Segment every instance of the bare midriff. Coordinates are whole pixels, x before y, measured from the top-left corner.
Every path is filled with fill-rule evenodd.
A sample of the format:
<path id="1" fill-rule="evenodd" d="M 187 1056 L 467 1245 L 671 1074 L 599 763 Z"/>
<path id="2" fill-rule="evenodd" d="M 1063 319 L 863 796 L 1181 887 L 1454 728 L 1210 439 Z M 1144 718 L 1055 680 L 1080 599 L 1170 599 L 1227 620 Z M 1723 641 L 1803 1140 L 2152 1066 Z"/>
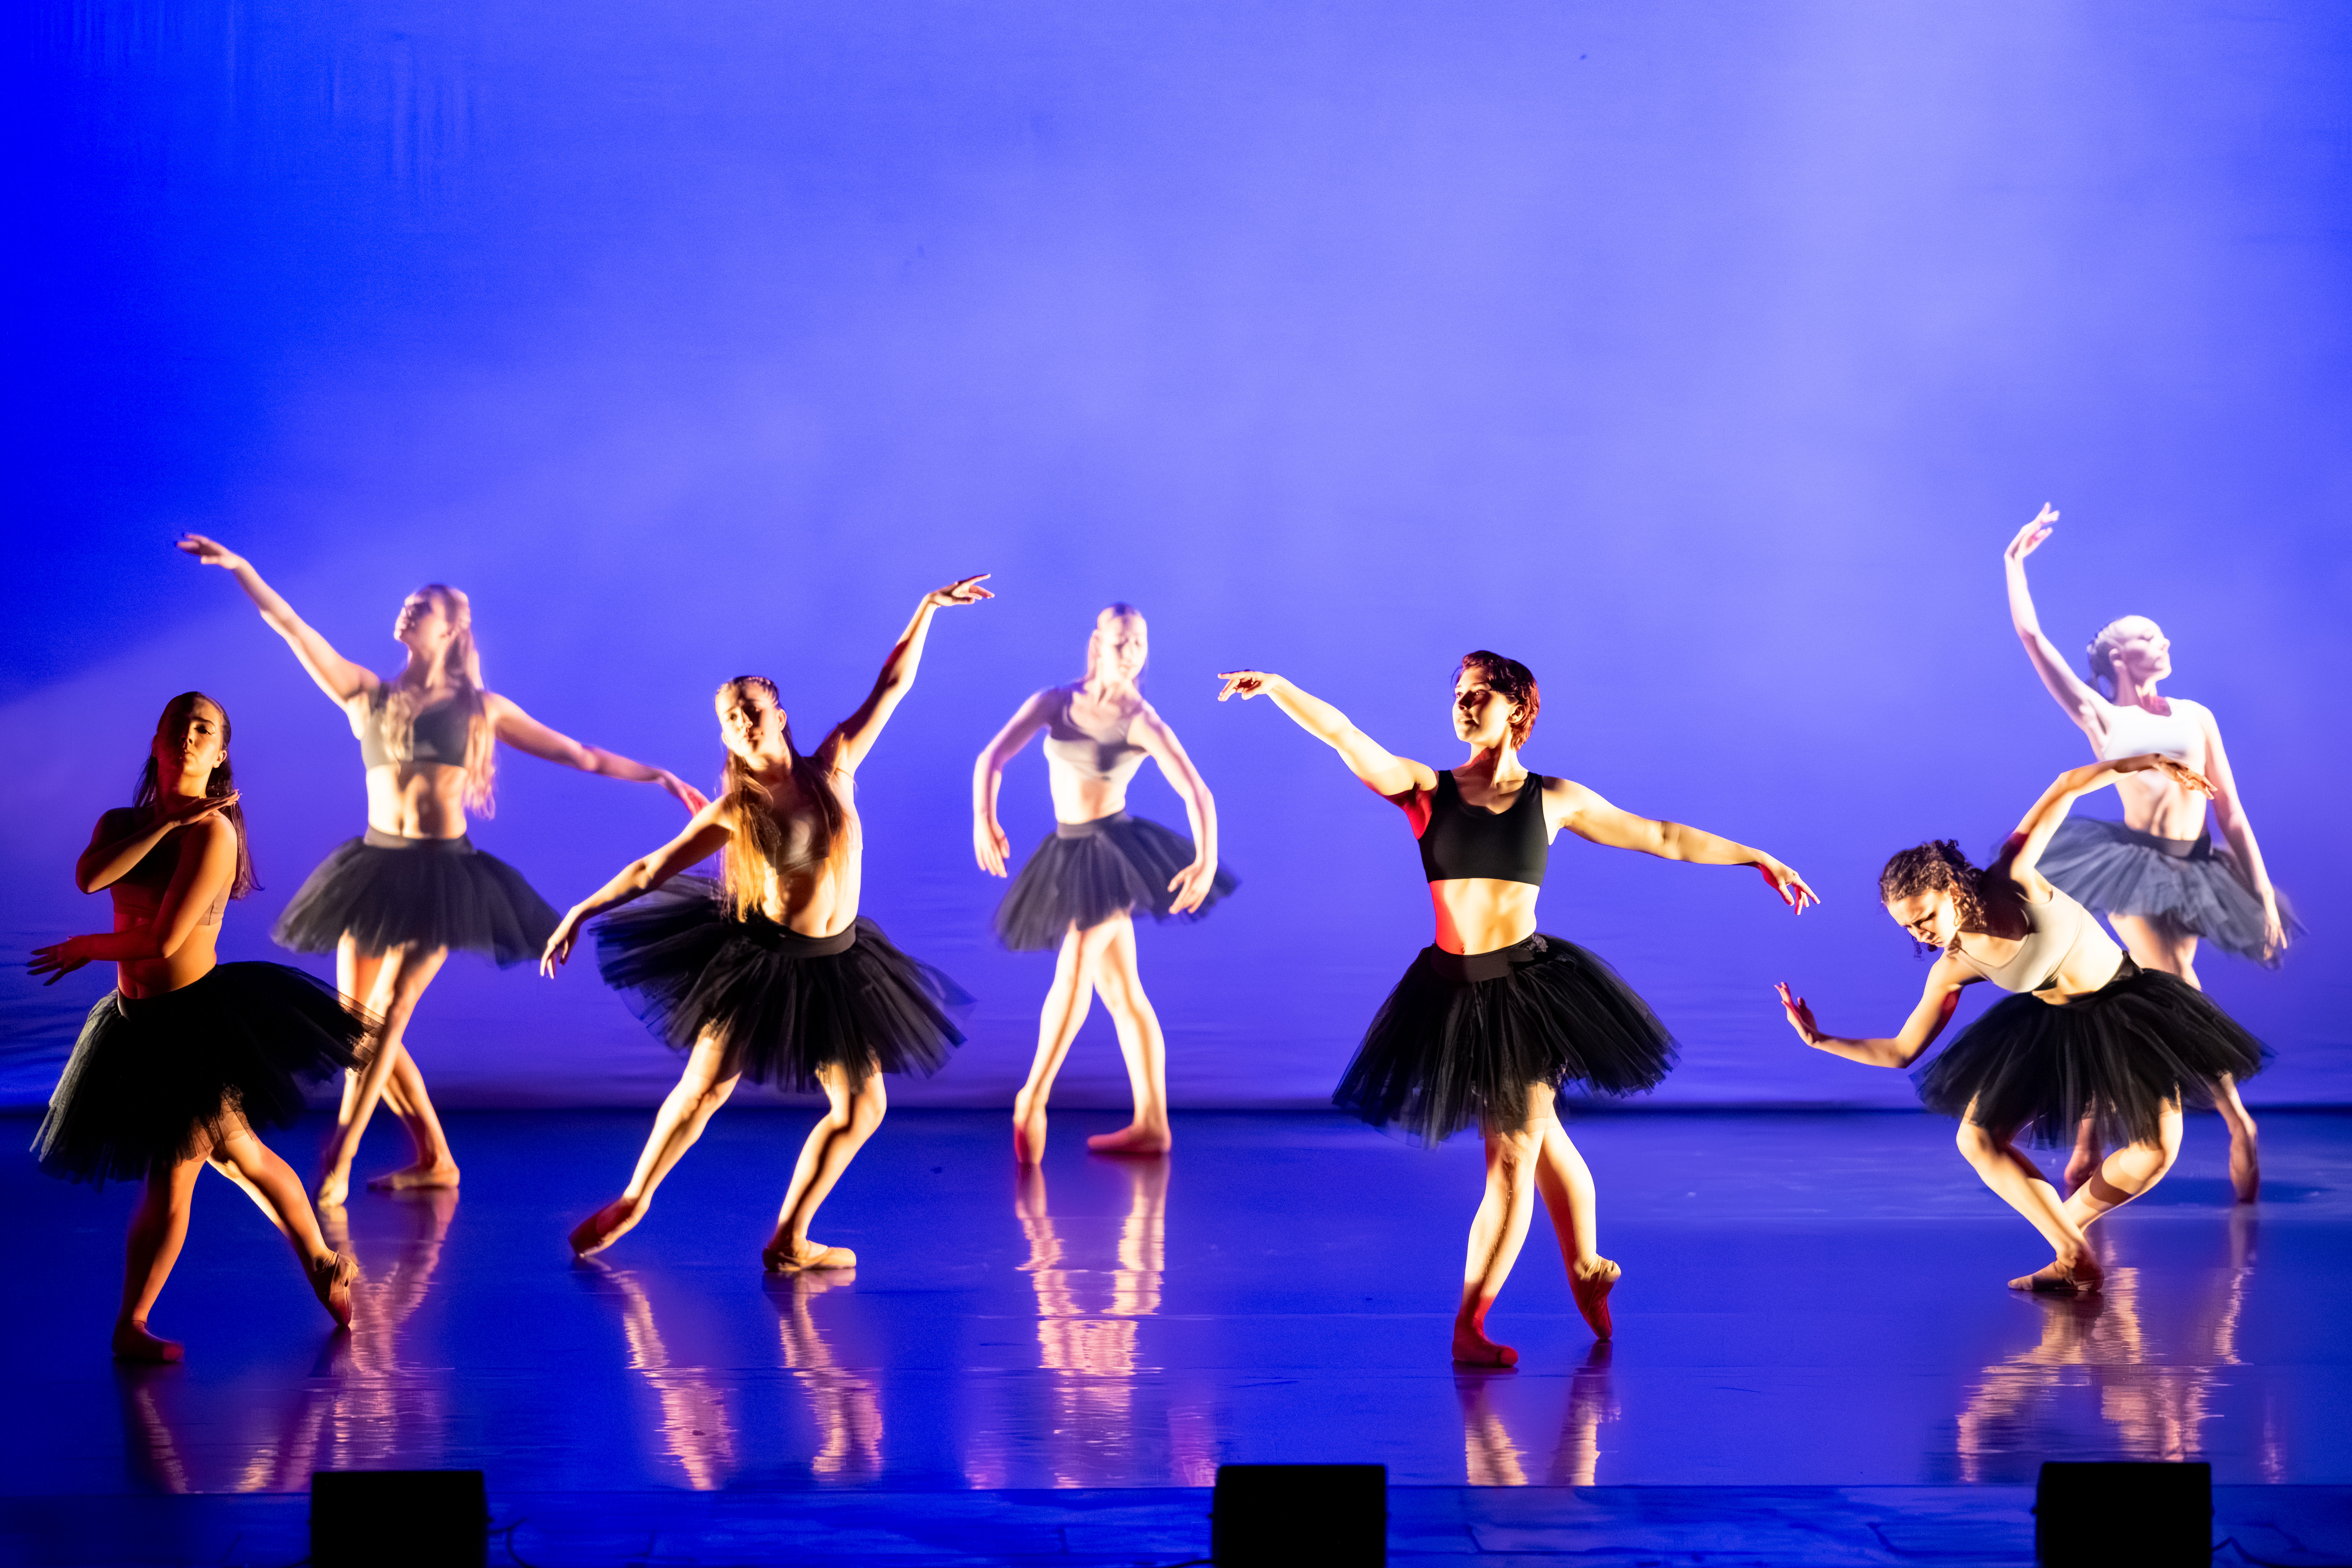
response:
<path id="1" fill-rule="evenodd" d="M 2118 777 L 2114 785 L 2122 807 L 2125 825 L 2136 830 L 2159 837 L 2184 840 L 2194 839 L 2204 834 L 2206 823 L 2206 797 L 2187 791 L 2159 772 L 2152 770 Z M 2191 771 L 2203 774 L 2208 765 L 2207 748 L 2201 732 L 2191 731 L 2192 742 L 2182 763 Z"/>
<path id="2" fill-rule="evenodd" d="M 1536 906 L 1540 889 L 1535 884 L 1489 878 L 1465 878 L 1429 882 L 1435 917 L 1435 945 L 1453 953 L 1477 953 L 1510 947 L 1534 934 L 1537 928 Z"/>
<path id="3" fill-rule="evenodd" d="M 771 865 L 763 870 L 761 912 L 766 919 L 800 935 L 814 938 L 832 937 L 849 928 L 857 918 L 862 889 L 862 848 L 860 822 L 854 809 L 847 810 L 842 831 L 844 839 L 824 863 L 782 870 Z"/>
<path id="4" fill-rule="evenodd" d="M 138 1000 L 180 989 L 204 977 L 216 963 L 216 940 L 224 910 L 217 901 L 173 954 L 152 959 L 121 961 L 117 963 L 117 986 L 122 996 Z M 114 931 L 121 931 L 155 921 L 163 889 L 118 884 L 113 889 Z"/>
<path id="5" fill-rule="evenodd" d="M 464 805 L 465 773 L 463 767 L 435 762 L 394 763 L 367 769 L 368 824 L 376 832 L 414 839 L 452 839 L 465 836 L 467 826 Z"/>
<path id="6" fill-rule="evenodd" d="M 1127 781 L 1090 778 L 1067 763 L 1049 756 L 1049 781 L 1056 821 L 1082 825 L 1125 811 Z"/>

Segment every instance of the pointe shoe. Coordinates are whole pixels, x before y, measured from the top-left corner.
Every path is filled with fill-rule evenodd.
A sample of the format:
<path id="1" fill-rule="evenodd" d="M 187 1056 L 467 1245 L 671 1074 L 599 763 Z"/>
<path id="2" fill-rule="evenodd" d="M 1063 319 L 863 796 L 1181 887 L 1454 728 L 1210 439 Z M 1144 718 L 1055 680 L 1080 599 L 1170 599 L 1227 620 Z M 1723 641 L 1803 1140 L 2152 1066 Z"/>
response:
<path id="1" fill-rule="evenodd" d="M 637 1224 L 644 1211 L 644 1204 L 622 1198 L 608 1204 L 574 1227 L 567 1239 L 576 1258 L 591 1258 L 604 1250 Z"/>
<path id="2" fill-rule="evenodd" d="M 2104 1274 L 2096 1262 L 2087 1256 L 2068 1266 L 2057 1260 L 2030 1275 L 2011 1279 L 2008 1285 L 2014 1290 L 2035 1293 L 2091 1295 L 2100 1291 Z"/>
<path id="3" fill-rule="evenodd" d="M 335 1252 L 310 1264 L 307 1270 L 315 1293 L 340 1327 L 349 1329 L 352 1322 L 352 1285 L 360 1278 L 360 1268 L 356 1259 L 347 1253 Z"/>
<path id="4" fill-rule="evenodd" d="M 767 1273 L 785 1274 L 811 1270 L 839 1270 L 855 1269 L 857 1260 L 855 1252 L 849 1248 L 803 1241 L 780 1246 L 772 1244 L 762 1249 L 763 1268 Z"/>
<path id="5" fill-rule="evenodd" d="M 1613 1337 L 1613 1322 L 1608 1299 L 1614 1285 L 1622 1277 L 1622 1268 L 1612 1261 L 1604 1258 L 1591 1274 L 1580 1279 L 1571 1268 L 1570 1280 L 1572 1294 L 1580 1311 L 1599 1341 L 1607 1342 Z"/>
<path id="6" fill-rule="evenodd" d="M 151 1332 L 143 1322 L 120 1322 L 112 1333 L 111 1349 L 113 1358 L 121 1362 L 156 1364 L 178 1363 L 184 1360 L 184 1348 L 180 1342 L 166 1340 Z"/>
<path id="7" fill-rule="evenodd" d="M 1131 1125 L 1116 1132 L 1092 1135 L 1087 1138 L 1089 1152 L 1101 1155 L 1137 1158 L 1153 1158 L 1166 1155 L 1172 1147 L 1172 1135 L 1168 1132 L 1151 1131 L 1137 1125 Z"/>

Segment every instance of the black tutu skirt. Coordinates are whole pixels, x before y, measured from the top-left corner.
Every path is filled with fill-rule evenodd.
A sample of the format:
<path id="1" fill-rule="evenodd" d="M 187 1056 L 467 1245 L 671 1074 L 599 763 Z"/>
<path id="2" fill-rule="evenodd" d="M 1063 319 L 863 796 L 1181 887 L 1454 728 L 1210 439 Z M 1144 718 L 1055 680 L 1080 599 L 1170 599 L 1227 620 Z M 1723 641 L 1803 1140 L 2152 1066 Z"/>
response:
<path id="1" fill-rule="evenodd" d="M 412 839 L 369 830 L 363 837 L 344 842 L 310 875 L 282 914 L 271 934 L 278 945 L 302 952 L 333 952 L 347 932 L 356 939 L 361 952 L 372 956 L 406 945 L 476 952 L 504 967 L 538 960 L 561 917 L 511 866 L 472 847 L 469 839 Z"/>
<path id="2" fill-rule="evenodd" d="M 1469 1126 L 1518 1127 L 1526 1121 L 1528 1086 L 1547 1083 L 1560 1091 L 1576 1083 L 1602 1095 L 1618 1096 L 1654 1088 L 1674 1064 L 1675 1042 L 1642 998 L 1594 953 L 1559 937 L 1538 933 L 1510 948 L 1466 956 L 1423 948 L 1380 1009 L 1334 1094 L 1334 1102 L 1377 1126 L 1395 1127 L 1432 1145 Z"/>
<path id="3" fill-rule="evenodd" d="M 363 1061 L 373 1020 L 325 984 L 298 969 L 268 963 L 221 963 L 188 986 L 138 1000 L 111 992 L 90 1010 L 33 1144 L 43 1171 L 101 1188 L 108 1179 L 140 1180 L 158 1163 L 169 1165 L 194 1154 L 205 1142 L 246 1126 L 289 1126 L 305 1109 L 300 1082 L 326 1079 Z"/>
<path id="4" fill-rule="evenodd" d="M 688 1050 L 709 1029 L 726 1048 L 728 1070 L 799 1091 L 815 1089 L 819 1068 L 841 1064 L 854 1082 L 873 1072 L 931 1074 L 965 1038 L 945 1011 L 972 1001 L 950 978 L 896 949 L 874 921 L 860 917 L 850 930 L 830 938 L 808 938 L 760 917 L 743 922 L 730 917 L 712 879 L 682 876 L 598 921 L 597 964 L 605 982 L 622 992 L 652 1032 L 676 1049 Z"/>
<path id="5" fill-rule="evenodd" d="M 2059 1005 L 2025 994 L 2011 994 L 1990 1007 L 1913 1077 L 1928 1109 L 1990 1129 L 2029 1130 L 2032 1142 L 2051 1146 L 2071 1145 L 2085 1115 L 2095 1116 L 2100 1139 L 2110 1144 L 2157 1141 L 2168 1102 L 2209 1105 L 2210 1082 L 2225 1073 L 2241 1081 L 2259 1071 L 2268 1057 L 2264 1047 L 2204 994 L 2170 973 L 2141 968 L 2126 955 L 2114 978 L 2099 990 Z"/>
<path id="6" fill-rule="evenodd" d="M 1062 824 L 1040 844 L 1013 882 L 994 916 L 994 927 L 1003 945 L 1017 952 L 1057 949 L 1072 924 L 1084 931 L 1124 912 L 1143 909 L 1161 922 L 1171 918 L 1174 896 L 1168 884 L 1196 858 L 1193 841 L 1155 822 L 1122 812 L 1083 824 Z M 1238 887 L 1238 879 L 1221 867 L 1202 906 L 1180 917 L 1193 921 Z"/>
<path id="7" fill-rule="evenodd" d="M 2168 920 L 2222 950 L 2276 967 L 2280 955 L 2263 953 L 2264 917 L 2262 900 L 2242 878 L 2236 858 L 2226 847 L 2216 848 L 2209 834 L 2193 840 L 2160 837 L 2110 820 L 2071 816 L 2056 830 L 2037 868 L 2059 889 L 2090 909 L 2108 914 Z M 2302 931 L 2284 894 L 2279 896 L 2280 918 L 2291 933 Z"/>

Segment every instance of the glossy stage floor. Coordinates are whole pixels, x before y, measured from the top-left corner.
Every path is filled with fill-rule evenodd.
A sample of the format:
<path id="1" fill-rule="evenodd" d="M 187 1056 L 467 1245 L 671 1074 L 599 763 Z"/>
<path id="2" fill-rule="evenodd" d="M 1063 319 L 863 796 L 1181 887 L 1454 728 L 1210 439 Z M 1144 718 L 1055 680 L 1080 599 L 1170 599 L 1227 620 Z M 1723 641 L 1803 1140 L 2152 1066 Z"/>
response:
<path id="1" fill-rule="evenodd" d="M 1392 1479 L 1392 1554 L 1524 1563 L 2030 1562 L 2030 1488 L 2042 1458 L 2208 1458 L 2230 1561 L 2352 1562 L 2352 1116 L 2274 1112 L 2263 1120 L 2267 1191 L 2257 1207 L 2229 1204 L 2219 1122 L 2197 1120 L 2177 1173 L 2097 1232 L 2110 1273 L 2102 1299 L 2031 1299 L 2002 1287 L 2047 1255 L 1958 1159 L 1948 1124 L 1916 1114 L 1610 1114 L 1574 1122 L 1603 1194 L 1603 1248 L 1624 1264 L 1615 1343 L 1597 1348 L 1574 1311 L 1542 1219 L 1495 1323 L 1525 1358 L 1512 1373 L 1465 1374 L 1447 1364 L 1445 1334 L 1479 1156 L 1467 1141 L 1433 1154 L 1327 1115 L 1188 1114 L 1167 1162 L 1090 1159 L 1081 1138 L 1115 1118 L 1062 1113 L 1044 1172 L 1018 1178 L 999 1115 L 897 1113 L 835 1193 L 819 1234 L 860 1252 L 856 1275 L 763 1279 L 756 1258 L 807 1113 L 744 1107 L 722 1112 L 641 1227 L 599 1261 L 573 1264 L 562 1237 L 627 1172 L 646 1113 L 478 1113 L 452 1117 L 465 1192 L 359 1198 L 336 1223 L 369 1272 L 353 1332 L 330 1335 L 275 1234 L 227 1183 L 205 1180 L 189 1244 L 154 1322 L 190 1347 L 184 1367 L 118 1368 L 105 1355 L 131 1191 L 67 1187 L 16 1157 L 0 1166 L 19 1262 L 0 1320 L 13 1418 L 0 1426 L 6 1551 L 26 1563 L 290 1563 L 304 1555 L 302 1489 L 320 1468 L 467 1467 L 486 1471 L 499 1530 L 494 1563 L 1171 1563 L 1206 1553 L 1205 1492 L 1220 1461 L 1378 1460 Z M 393 1163 L 387 1131 L 362 1168 Z M 307 1157 L 314 1128 L 278 1141 Z"/>

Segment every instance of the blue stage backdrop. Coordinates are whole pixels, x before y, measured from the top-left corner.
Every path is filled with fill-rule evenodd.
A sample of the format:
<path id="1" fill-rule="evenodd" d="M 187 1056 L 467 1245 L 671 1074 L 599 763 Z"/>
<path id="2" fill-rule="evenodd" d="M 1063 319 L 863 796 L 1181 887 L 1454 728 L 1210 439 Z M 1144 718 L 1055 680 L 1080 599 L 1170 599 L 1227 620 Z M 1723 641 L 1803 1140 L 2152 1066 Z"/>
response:
<path id="1" fill-rule="evenodd" d="M 1181 1106 L 1316 1104 L 1431 922 L 1407 825 L 1265 703 L 1214 705 L 1213 670 L 1251 663 L 1292 675 L 1401 752 L 1447 766 L 1453 661 L 1481 645 L 1528 661 L 1545 687 L 1529 765 L 1773 849 L 1814 879 L 1827 907 L 1794 921 L 1750 872 L 1690 868 L 1561 842 L 1543 922 L 1610 957 L 1680 1033 L 1685 1064 L 1655 1098 L 1669 1102 L 1908 1104 L 1907 1081 L 1801 1049 L 1769 989 L 1790 979 L 1841 1031 L 1890 1030 L 1924 971 L 1873 897 L 1883 857 L 1928 835 L 1990 846 L 2084 744 L 2038 687 L 2006 624 L 2000 550 L 2044 499 L 2065 521 L 2032 564 L 2048 629 L 2070 651 L 2118 613 L 2153 615 L 2175 641 L 2178 691 L 2217 709 L 2268 858 L 2312 927 L 2279 973 L 2213 955 L 2209 987 L 2279 1050 L 2256 1103 L 2342 1101 L 2352 1086 L 2340 658 L 2348 574 L 2352 16 L 2332 6 L 1783 4 L 961 4 L 46 0 L 19 14 L 20 268 L 0 861 L 8 952 L 107 921 L 68 874 L 97 811 L 125 800 L 163 700 L 195 685 L 227 705 L 265 891 L 230 914 L 224 953 L 265 957 L 276 910 L 362 814 L 355 742 L 228 580 L 168 548 L 189 527 L 243 550 L 339 647 L 389 669 L 395 605 L 428 579 L 471 592 L 490 684 L 566 731 L 710 782 L 720 760 L 709 695 L 724 676 L 772 672 L 806 739 L 851 709 L 919 593 L 961 573 L 993 571 L 997 602 L 940 618 L 919 684 L 866 768 L 867 911 L 982 998 L 961 1058 L 900 1103 L 1005 1104 L 1026 1063 L 1050 960 L 994 950 L 967 819 L 972 755 L 1028 691 L 1077 675 L 1095 609 L 1128 598 L 1151 616 L 1150 691 L 1215 787 L 1240 894 L 1204 924 L 1141 938 Z M 677 1068 L 583 963 L 555 983 L 457 961 L 430 994 L 411 1045 L 451 1104 L 649 1103 Z M 479 840 L 566 904 L 682 820 L 667 798 L 508 756 Z M 38 1100 L 105 971 L 4 985 L 7 1100 Z M 1064 1078 L 1066 1103 L 1122 1103 L 1125 1080 L 1098 1014 Z M 1051 824 L 1034 751 L 1007 777 L 1006 823 L 1023 853 Z M 1156 778 L 1137 809 L 1181 823 Z"/>

